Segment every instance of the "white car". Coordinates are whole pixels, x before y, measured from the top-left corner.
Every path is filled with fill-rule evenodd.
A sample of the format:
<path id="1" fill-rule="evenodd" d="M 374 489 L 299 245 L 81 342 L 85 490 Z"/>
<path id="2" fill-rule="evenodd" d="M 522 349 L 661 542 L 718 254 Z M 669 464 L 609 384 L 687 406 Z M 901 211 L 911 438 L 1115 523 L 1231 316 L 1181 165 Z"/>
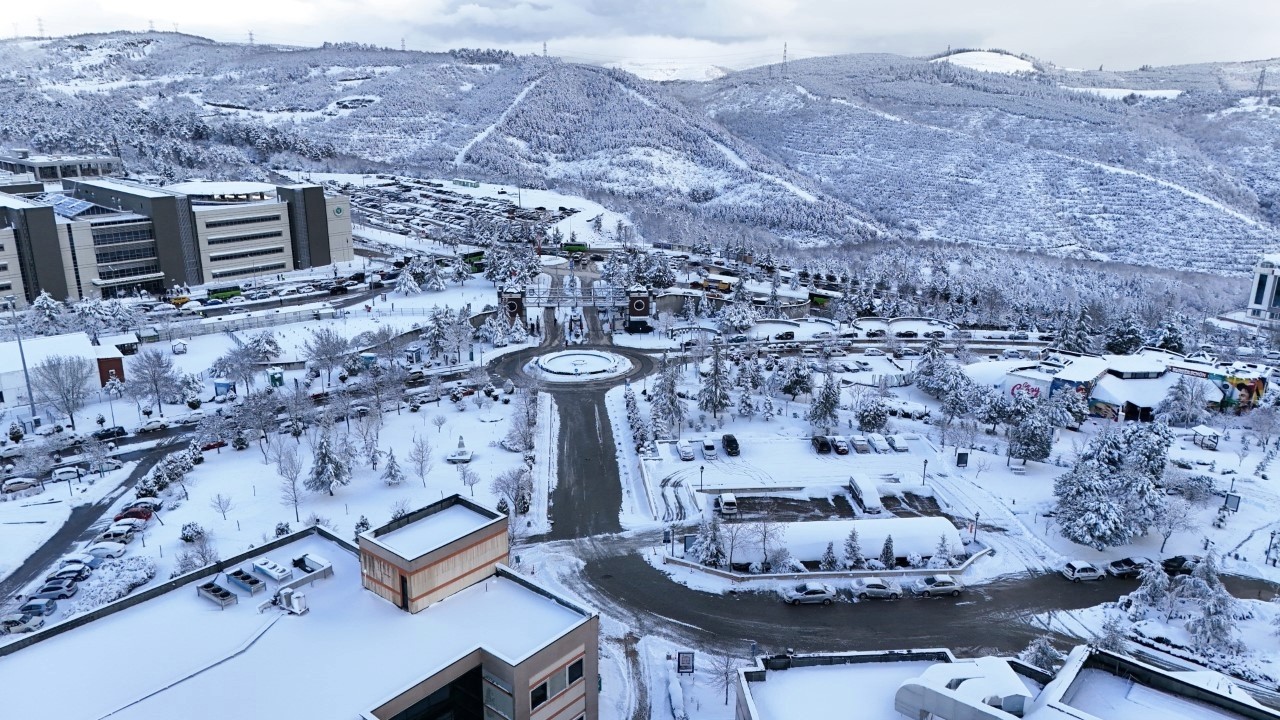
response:
<path id="1" fill-rule="evenodd" d="M 677 443 L 676 448 L 680 458 L 683 461 L 693 461 L 695 458 L 692 446 L 686 441 L 681 441 Z"/>
<path id="2" fill-rule="evenodd" d="M 146 433 L 160 431 L 168 428 L 167 422 L 157 419 L 147 421 L 137 429 L 136 433 Z"/>
<path id="3" fill-rule="evenodd" d="M 834 587 L 823 583 L 807 582 L 796 586 L 783 589 L 779 593 L 783 601 L 792 605 L 813 604 L 831 605 L 836 596 Z"/>
<path id="4" fill-rule="evenodd" d="M 1060 572 L 1066 578 L 1077 583 L 1083 580 L 1093 580 L 1102 581 L 1106 576 L 1105 571 L 1099 566 L 1087 561 L 1079 560 L 1075 560 L 1067 563 Z"/>
<path id="5" fill-rule="evenodd" d="M 715 460 L 718 456 L 718 452 L 713 438 L 704 438 L 702 442 L 701 449 L 704 459 L 709 460 Z"/>
<path id="6" fill-rule="evenodd" d="M 889 453 L 893 452 L 893 448 L 889 444 L 884 436 L 878 433 L 871 433 L 866 436 L 871 447 L 878 453 Z"/>
<path id="7" fill-rule="evenodd" d="M 890 435 L 885 439 L 895 452 L 908 452 L 909 450 L 905 436 L 899 435 Z"/>
<path id="8" fill-rule="evenodd" d="M 877 348 L 867 348 L 862 352 L 866 356 L 884 356 L 885 352 Z"/>
<path id="9" fill-rule="evenodd" d="M 44 625 L 44 618 L 33 614 L 12 614 L 0 618 L 0 635 L 32 632 L 40 628 Z"/>
<path id="10" fill-rule="evenodd" d="M 97 542 L 84 549 L 84 553 L 102 558 L 117 558 L 123 556 L 127 551 L 127 547 L 125 544 L 112 542 Z"/>

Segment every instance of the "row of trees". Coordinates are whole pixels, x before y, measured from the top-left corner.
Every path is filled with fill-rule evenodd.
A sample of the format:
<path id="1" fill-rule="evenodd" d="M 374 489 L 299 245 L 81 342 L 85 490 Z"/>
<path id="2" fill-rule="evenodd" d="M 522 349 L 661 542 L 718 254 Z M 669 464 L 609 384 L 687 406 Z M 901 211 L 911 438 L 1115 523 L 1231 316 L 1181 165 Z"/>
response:
<path id="1" fill-rule="evenodd" d="M 751 571 L 756 573 L 798 566 L 782 544 L 785 536 L 785 525 L 774 522 L 744 523 L 721 523 L 717 517 L 700 522 L 690 553 L 697 562 L 707 566 L 733 568 L 735 551 L 751 544 L 759 544 L 764 563 L 752 563 Z M 878 555 L 870 558 L 864 553 L 857 528 L 853 527 L 843 541 L 838 555 L 835 542 L 829 542 L 819 562 L 819 570 L 825 572 L 844 570 L 879 570 L 896 567 L 897 561 L 892 535 L 887 535 Z M 953 558 L 947 538 L 942 535 L 933 553 L 927 561 L 914 554 L 908 556 L 908 562 L 913 567 L 947 568 L 952 566 Z"/>

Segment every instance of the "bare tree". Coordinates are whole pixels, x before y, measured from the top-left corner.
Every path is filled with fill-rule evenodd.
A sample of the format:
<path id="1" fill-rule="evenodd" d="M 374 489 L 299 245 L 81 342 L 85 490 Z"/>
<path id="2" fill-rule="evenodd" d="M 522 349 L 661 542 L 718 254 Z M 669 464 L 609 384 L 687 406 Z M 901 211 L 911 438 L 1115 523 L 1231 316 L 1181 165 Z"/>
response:
<path id="1" fill-rule="evenodd" d="M 1241 433 L 1240 443 L 1237 449 L 1236 453 L 1238 457 L 1238 468 L 1242 465 L 1243 461 L 1249 454 L 1251 449 L 1248 435 Z"/>
<path id="2" fill-rule="evenodd" d="M 89 381 L 93 374 L 94 364 L 84 357 L 53 355 L 31 368 L 31 379 L 37 401 L 51 405 L 61 413 L 69 417 L 72 430 L 76 429 L 74 414 L 82 409 L 90 393 Z"/>
<path id="3" fill-rule="evenodd" d="M 749 539 L 759 544 L 762 552 L 762 564 L 767 563 L 770 556 L 770 548 L 781 541 L 785 533 L 785 525 L 775 521 L 762 521 L 749 525 Z"/>
<path id="4" fill-rule="evenodd" d="M 1164 502 L 1158 509 L 1153 525 L 1162 537 L 1162 544 L 1159 552 L 1163 553 L 1168 540 L 1174 532 L 1190 530 L 1196 528 L 1194 507 L 1184 499 L 1167 497 Z"/>
<path id="5" fill-rule="evenodd" d="M 743 546 L 749 539 L 749 530 L 751 526 L 743 523 L 724 523 L 721 527 L 723 542 L 727 557 L 727 566 L 732 569 L 734 553 L 737 549 Z"/>
<path id="6" fill-rule="evenodd" d="M 211 508 L 220 513 L 224 521 L 226 520 L 226 514 L 233 506 L 232 499 L 228 496 L 218 493 L 210 500 L 209 505 Z"/>
<path id="7" fill-rule="evenodd" d="M 974 463 L 975 471 L 974 478 L 975 480 L 980 476 L 982 472 L 989 470 L 991 467 L 991 461 L 984 457 L 979 459 Z"/>
<path id="8" fill-rule="evenodd" d="M 437 415 L 432 418 L 432 423 L 437 429 L 438 433 L 441 432 L 443 427 L 447 422 L 446 418 L 442 415 Z"/>
<path id="9" fill-rule="evenodd" d="M 20 453 L 15 464 L 17 474 L 38 479 L 43 483 L 43 478 L 51 472 L 54 463 L 47 443 L 43 441 L 22 443 L 19 447 Z"/>
<path id="10" fill-rule="evenodd" d="M 459 476 L 462 483 L 470 489 L 470 494 L 474 497 L 474 486 L 480 482 L 480 476 L 466 465 L 458 465 Z"/>
<path id="11" fill-rule="evenodd" d="M 408 456 L 408 460 L 415 473 L 426 488 L 426 477 L 432 466 L 432 449 L 430 444 L 425 438 L 421 438 L 415 435 L 411 450 Z"/>
<path id="12" fill-rule="evenodd" d="M 109 457 L 108 447 L 106 443 L 92 436 L 90 436 L 81 442 L 80 451 L 82 456 L 88 460 L 91 469 L 95 468 L 101 478 L 105 473 L 105 464 Z"/>
<path id="13" fill-rule="evenodd" d="M 492 481 L 490 487 L 493 493 L 506 500 L 511 512 L 514 513 L 521 495 L 527 493 L 531 494 L 532 486 L 532 480 L 526 468 L 522 467 L 507 470 L 495 477 Z"/>
<path id="14" fill-rule="evenodd" d="M 1271 439 L 1276 432 L 1280 417 L 1274 407 L 1260 407 L 1250 412 L 1248 416 L 1252 429 L 1257 437 L 1261 448 L 1267 448 L 1270 444 Z"/>
<path id="15" fill-rule="evenodd" d="M 382 419 L 380 415 L 372 413 L 356 419 L 355 432 L 361 443 L 361 446 L 374 464 L 376 470 L 376 460 L 372 459 L 374 451 L 377 447 L 382 427 Z"/>
<path id="16" fill-rule="evenodd" d="M 275 452 L 276 472 L 281 478 L 281 504 L 292 507 L 295 512 L 295 522 L 300 522 L 299 507 L 304 495 L 304 489 L 300 481 L 302 470 L 302 465 L 296 447 L 281 447 Z"/>
<path id="17" fill-rule="evenodd" d="M 730 688 L 736 684 L 737 674 L 737 669 L 743 664 L 741 660 L 730 655 L 718 655 L 711 655 L 709 663 L 715 687 L 723 689 L 725 698 L 724 703 L 728 705 Z"/>
<path id="18" fill-rule="evenodd" d="M 163 399 L 177 393 L 179 386 L 179 378 L 170 356 L 157 349 L 152 348 L 142 351 L 131 360 L 129 372 L 129 385 L 134 385 L 142 391 L 142 396 L 155 404 L 159 411 L 159 416 L 163 417 Z"/>
<path id="19" fill-rule="evenodd" d="M 311 331 L 311 338 L 305 341 L 303 349 L 305 357 L 315 365 L 316 369 L 326 372 L 326 382 L 331 380 L 332 370 L 339 365 L 344 357 L 351 352 L 351 344 L 348 339 L 328 328 L 321 328 Z"/>

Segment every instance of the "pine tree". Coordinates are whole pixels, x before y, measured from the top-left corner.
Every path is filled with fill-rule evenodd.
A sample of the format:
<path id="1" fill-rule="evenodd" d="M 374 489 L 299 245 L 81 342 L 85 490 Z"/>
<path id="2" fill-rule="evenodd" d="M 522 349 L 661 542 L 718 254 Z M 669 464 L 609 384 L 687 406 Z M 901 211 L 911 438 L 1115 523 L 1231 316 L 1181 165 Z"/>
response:
<path id="1" fill-rule="evenodd" d="M 1158 331 L 1155 346 L 1160 349 L 1182 354 L 1186 353 L 1185 344 L 1182 331 L 1178 323 L 1172 320 L 1167 320 L 1161 324 Z"/>
<path id="2" fill-rule="evenodd" d="M 666 438 L 674 431 L 678 431 L 685 417 L 685 407 L 678 395 L 679 366 L 668 362 L 665 355 L 659 360 L 658 377 L 654 387 L 651 414 L 655 427 Z"/>
<path id="3" fill-rule="evenodd" d="M 934 550 L 933 554 L 930 558 L 929 567 L 934 568 L 949 568 L 951 565 L 952 554 L 950 545 L 946 533 L 939 536 L 939 541 Z"/>
<path id="4" fill-rule="evenodd" d="M 1027 460 L 1042 461 L 1049 457 L 1052 451 L 1053 427 L 1042 413 L 1032 412 L 1022 419 L 1010 432 L 1008 451 L 1009 457 L 1023 460 L 1024 464 Z"/>
<path id="5" fill-rule="evenodd" d="M 467 280 L 471 279 L 472 275 L 466 264 L 459 258 L 455 258 L 451 266 L 450 273 L 450 280 L 462 286 Z"/>
<path id="6" fill-rule="evenodd" d="M 698 407 L 705 412 L 711 412 L 714 417 L 718 417 L 718 413 L 728 408 L 731 402 L 729 373 L 722 356 L 720 343 L 716 343 L 712 345 L 711 365 L 698 394 Z"/>
<path id="7" fill-rule="evenodd" d="M 862 552 L 859 535 L 856 527 L 851 527 L 850 531 L 844 542 L 843 557 L 845 567 L 853 569 L 859 569 L 865 565 L 865 559 Z"/>
<path id="8" fill-rule="evenodd" d="M 1092 351 L 1092 339 L 1087 318 L 1083 310 L 1078 310 L 1073 313 L 1069 313 L 1066 321 L 1058 333 L 1056 347 L 1061 350 L 1079 353 L 1087 353 Z"/>
<path id="9" fill-rule="evenodd" d="M 395 291 L 405 295 L 415 295 L 421 293 L 421 288 L 411 269 L 408 267 L 404 268 L 396 279 Z"/>
<path id="10" fill-rule="evenodd" d="M 739 417 L 750 420 L 756 414 L 755 405 L 751 395 L 748 391 L 744 390 L 739 393 L 739 399 L 736 408 L 736 412 Z"/>
<path id="11" fill-rule="evenodd" d="M 1145 343 L 1141 329 L 1136 318 L 1130 314 L 1118 320 L 1107 328 L 1104 341 L 1104 349 L 1107 353 L 1123 355 L 1133 354 L 1143 347 Z"/>
<path id="12" fill-rule="evenodd" d="M 1032 640 L 1019 656 L 1020 660 L 1030 665 L 1052 673 L 1056 670 L 1066 657 L 1054 648 L 1049 637 L 1042 635 Z"/>
<path id="13" fill-rule="evenodd" d="M 787 358 L 777 372 L 782 372 L 782 381 L 781 391 L 786 394 L 791 395 L 794 401 L 799 395 L 811 393 L 813 389 L 812 382 L 812 377 L 809 369 L 794 358 Z"/>
<path id="14" fill-rule="evenodd" d="M 520 318 L 513 317 L 508 334 L 509 343 L 517 345 L 521 345 L 529 342 L 530 337 L 527 328 Z"/>
<path id="15" fill-rule="evenodd" d="M 823 555 L 820 562 L 820 570 L 829 572 L 839 570 L 839 564 L 834 549 L 834 542 L 829 542 Z"/>
<path id="16" fill-rule="evenodd" d="M 421 288 L 435 293 L 446 289 L 447 283 L 439 265 L 434 259 L 429 259 L 424 264 L 422 274 Z"/>
<path id="17" fill-rule="evenodd" d="M 1208 415 L 1207 407 L 1208 403 L 1204 386 L 1204 380 L 1181 375 L 1169 391 L 1166 397 L 1156 409 L 1157 414 L 1167 421 L 1181 426 L 1185 428 L 1203 422 Z"/>
<path id="18" fill-rule="evenodd" d="M 726 561 L 726 556 L 721 535 L 719 519 L 713 517 L 710 521 L 705 521 L 700 525 L 698 535 L 693 550 L 695 557 L 699 563 L 711 567 L 722 567 Z"/>
<path id="19" fill-rule="evenodd" d="M 885 541 L 879 556 L 880 561 L 886 569 L 891 569 L 895 567 L 896 563 L 896 555 L 893 542 L 892 535 L 886 535 Z"/>
<path id="20" fill-rule="evenodd" d="M 304 481 L 305 487 L 314 492 L 328 492 L 332 497 L 334 485 L 345 485 L 349 483 L 351 478 L 350 467 L 340 454 L 333 449 L 329 436 L 321 435 L 317 443 L 311 471 Z"/>
<path id="21" fill-rule="evenodd" d="M 55 299 L 46 291 L 42 291 L 31 305 L 26 314 L 22 324 L 25 332 L 38 335 L 53 335 L 61 333 L 66 329 L 67 319 L 64 315 L 65 306 L 59 301 Z"/>
<path id="22" fill-rule="evenodd" d="M 838 414 L 840 395 L 839 388 L 833 374 L 828 373 L 821 388 L 811 403 L 807 414 L 806 419 L 812 426 L 825 432 L 838 425 L 839 421 Z"/>
<path id="23" fill-rule="evenodd" d="M 983 391 L 981 398 L 977 404 L 976 417 L 983 424 L 991 426 L 991 432 L 994 433 L 999 423 L 1004 422 L 1009 418 L 1011 408 L 1009 400 L 1005 394 L 994 388 L 988 388 Z"/>
<path id="24" fill-rule="evenodd" d="M 357 537 L 371 528 L 371 522 L 362 514 L 354 526 L 354 533 Z"/>
<path id="25" fill-rule="evenodd" d="M 779 272 L 775 270 L 771 278 L 769 295 L 766 306 L 770 318 L 778 318 L 782 317 L 781 302 L 778 291 L 781 283 Z"/>
<path id="26" fill-rule="evenodd" d="M 1109 475 L 1096 460 L 1082 460 L 1070 471 L 1058 477 L 1054 482 L 1055 520 L 1063 537 L 1077 543 L 1101 550 L 1111 546 L 1126 544 L 1131 539 L 1123 509 L 1114 503 L 1109 482 Z"/>
<path id="27" fill-rule="evenodd" d="M 857 413 L 857 418 L 860 430 L 867 432 L 876 432 L 884 428 L 888 422 L 888 412 L 884 404 L 877 399 L 864 405 Z"/>
<path id="28" fill-rule="evenodd" d="M 1168 602 L 1172 589 L 1169 576 L 1162 567 L 1156 564 L 1150 564 L 1142 569 L 1139 575 L 1140 584 L 1139 588 L 1130 594 L 1130 598 L 1141 605 L 1153 609 L 1161 608 Z"/>
<path id="29" fill-rule="evenodd" d="M 405 476 L 398 462 L 394 453 L 394 448 L 388 452 L 385 468 L 381 477 L 386 485 L 394 487 L 402 484 L 405 480 Z"/>

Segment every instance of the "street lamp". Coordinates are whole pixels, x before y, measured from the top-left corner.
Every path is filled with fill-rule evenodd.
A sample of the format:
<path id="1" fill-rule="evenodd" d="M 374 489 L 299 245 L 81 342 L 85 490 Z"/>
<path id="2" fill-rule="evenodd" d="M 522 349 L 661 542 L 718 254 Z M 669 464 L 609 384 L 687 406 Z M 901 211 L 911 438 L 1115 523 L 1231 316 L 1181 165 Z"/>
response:
<path id="1" fill-rule="evenodd" d="M 924 458 L 923 462 L 922 479 L 922 485 L 927 484 L 927 470 L 928 460 Z"/>
<path id="2" fill-rule="evenodd" d="M 704 490 L 703 480 L 704 478 L 705 468 L 704 464 L 699 466 L 700 474 L 700 493 Z M 1274 532 L 1273 535 L 1274 538 Z"/>
<path id="3" fill-rule="evenodd" d="M 972 541 L 976 542 L 976 537 L 978 529 L 980 518 L 980 511 L 975 511 L 974 528 L 972 535 Z"/>
<path id="4" fill-rule="evenodd" d="M 25 382 L 28 394 L 30 415 L 34 425 L 36 414 L 34 406 L 34 397 L 24 351 L 21 331 L 16 318 L 16 297 L 11 294 L 3 297 L 10 311 L 14 329 L 18 344 Z"/>

